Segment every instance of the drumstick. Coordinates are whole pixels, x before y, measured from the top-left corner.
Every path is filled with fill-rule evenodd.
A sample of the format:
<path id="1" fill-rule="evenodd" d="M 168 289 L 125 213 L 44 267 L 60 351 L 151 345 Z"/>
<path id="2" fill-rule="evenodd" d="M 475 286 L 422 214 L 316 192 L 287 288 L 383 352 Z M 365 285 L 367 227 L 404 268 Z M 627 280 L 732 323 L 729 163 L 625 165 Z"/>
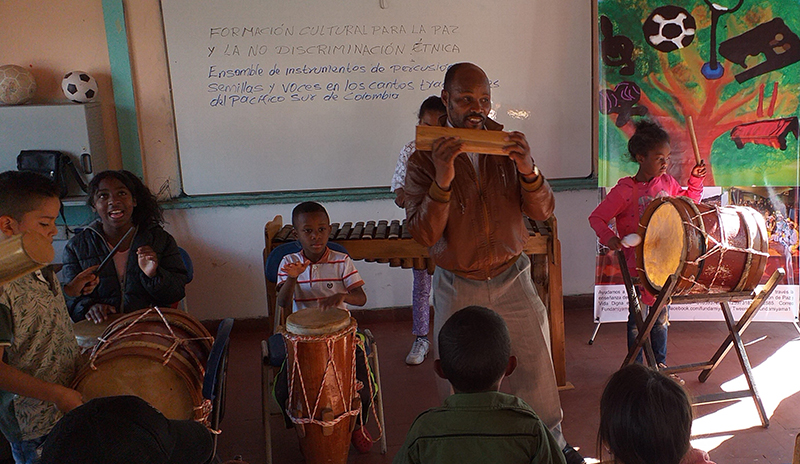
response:
<path id="1" fill-rule="evenodd" d="M 103 268 L 107 266 L 107 265 L 123 243 L 136 227 L 131 227 L 123 236 L 121 240 L 112 248 L 110 252 L 97 268 L 93 272 L 94 275 L 99 275 Z"/>
<path id="2" fill-rule="evenodd" d="M 699 148 L 694 127 L 693 122 L 692 116 L 688 116 L 688 126 L 690 134 L 691 141 L 696 162 L 697 165 L 702 165 L 703 163 L 702 159 L 700 155 Z"/>

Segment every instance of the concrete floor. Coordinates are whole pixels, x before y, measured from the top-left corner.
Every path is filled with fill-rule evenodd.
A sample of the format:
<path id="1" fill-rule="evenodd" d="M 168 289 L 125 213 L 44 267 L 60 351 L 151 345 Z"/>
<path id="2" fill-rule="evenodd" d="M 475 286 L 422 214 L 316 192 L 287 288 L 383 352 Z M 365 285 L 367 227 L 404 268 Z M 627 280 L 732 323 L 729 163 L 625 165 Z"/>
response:
<path id="1" fill-rule="evenodd" d="M 695 408 L 693 446 L 707 450 L 714 461 L 721 464 L 754 463 L 785 464 L 791 462 L 795 436 L 800 430 L 800 337 L 791 323 L 753 322 L 742 336 L 755 373 L 756 382 L 771 422 L 769 428 L 762 428 L 752 398 Z M 565 306 L 568 381 L 575 387 L 560 394 L 564 413 L 563 428 L 567 440 L 587 457 L 595 457 L 600 397 L 605 381 L 620 365 L 625 355 L 625 327 L 623 323 L 603 324 L 594 345 L 586 344 L 593 330 L 593 317 L 590 302 L 585 299 L 567 299 Z M 407 431 L 417 414 L 438 404 L 430 357 L 421 366 L 409 367 L 403 362 L 413 338 L 410 332 L 410 310 L 394 311 L 362 318 L 361 326 L 371 329 L 379 343 L 388 445 L 388 454 L 381 455 L 377 443 L 368 454 L 359 455 L 352 447 L 348 463 L 389 463 L 404 440 Z M 265 441 L 261 421 L 260 372 L 260 340 L 265 337 L 263 321 L 237 321 L 232 334 L 226 411 L 218 446 L 218 456 L 224 461 L 238 455 L 251 464 L 265 462 Z M 723 322 L 676 322 L 670 328 L 668 363 L 675 365 L 708 360 L 727 334 Z M 732 351 L 705 384 L 698 382 L 696 373 L 682 374 L 691 395 L 745 388 L 736 354 Z M 274 463 L 304 463 L 294 430 L 286 430 L 279 415 L 271 418 Z M 375 422 L 371 421 L 373 436 L 377 437 Z"/>

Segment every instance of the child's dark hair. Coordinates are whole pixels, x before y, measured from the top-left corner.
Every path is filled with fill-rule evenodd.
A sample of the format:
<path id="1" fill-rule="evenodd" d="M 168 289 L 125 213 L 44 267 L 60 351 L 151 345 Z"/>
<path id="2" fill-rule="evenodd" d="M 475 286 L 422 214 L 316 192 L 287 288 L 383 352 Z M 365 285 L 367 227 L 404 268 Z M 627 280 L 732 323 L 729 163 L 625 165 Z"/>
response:
<path id="1" fill-rule="evenodd" d="M 635 132 L 628 141 L 628 151 L 633 161 L 637 161 L 635 156 L 639 155 L 646 156 L 654 149 L 665 142 L 669 142 L 669 136 L 665 130 L 656 123 L 645 119 L 643 119 L 635 123 Z"/>
<path id="2" fill-rule="evenodd" d="M 681 386 L 669 377 L 657 371 L 635 363 L 621 369 L 611 376 L 602 395 L 600 406 L 600 424 L 598 434 L 598 457 L 602 460 L 603 443 L 613 452 L 614 461 L 626 464 L 678 464 L 689 450 L 692 419 L 692 410 L 688 396 Z"/>
<path id="3" fill-rule="evenodd" d="M 505 321 L 495 312 L 482 306 L 469 306 L 454 313 L 445 323 L 439 333 L 438 342 L 441 369 L 454 388 L 460 391 L 469 393 L 487 391 L 502 377 L 508 365 L 511 347 L 509 334 Z"/>
<path id="4" fill-rule="evenodd" d="M 325 214 L 329 221 L 329 216 L 326 209 L 320 204 L 316 202 L 310 201 L 299 203 L 293 210 L 292 213 L 292 225 L 296 224 L 298 216 L 301 214 L 313 213 L 320 212 Z"/>
<path id="5" fill-rule="evenodd" d="M 96 200 L 96 195 L 99 189 L 100 182 L 105 179 L 112 178 L 119 180 L 131 193 L 136 202 L 132 215 L 133 223 L 137 226 L 145 226 L 159 224 L 163 224 L 163 214 L 155 196 L 143 182 L 134 174 L 126 170 L 109 170 L 98 173 L 94 176 L 88 186 L 88 192 L 87 205 L 93 207 Z"/>
<path id="6" fill-rule="evenodd" d="M 49 198 L 59 198 L 59 189 L 49 178 L 30 171 L 7 171 L 0 174 L 0 216 L 8 216 L 19 222 L 24 214 L 34 210 L 38 207 L 40 201 Z"/>
<path id="7" fill-rule="evenodd" d="M 430 112 L 435 112 L 446 113 L 446 107 L 442 101 L 440 96 L 429 96 L 421 105 L 418 114 L 418 119 L 422 119 L 425 113 Z"/>

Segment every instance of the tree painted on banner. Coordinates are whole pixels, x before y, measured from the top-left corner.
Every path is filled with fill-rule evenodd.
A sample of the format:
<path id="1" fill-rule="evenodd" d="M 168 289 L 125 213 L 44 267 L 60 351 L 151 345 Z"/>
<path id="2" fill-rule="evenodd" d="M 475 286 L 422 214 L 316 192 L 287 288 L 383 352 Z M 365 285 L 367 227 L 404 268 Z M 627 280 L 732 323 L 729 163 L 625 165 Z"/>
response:
<path id="1" fill-rule="evenodd" d="M 628 0 L 598 2 L 601 26 L 600 110 L 603 115 L 600 121 L 600 186 L 613 186 L 620 177 L 634 173 L 637 167 L 627 158 L 627 140 L 634 131 L 633 122 L 644 115 L 657 120 L 672 137 L 672 160 L 670 173 L 684 184 L 694 163 L 686 122 L 689 116 L 693 116 L 701 157 L 710 168 L 705 185 L 795 185 L 798 165 L 797 120 L 800 86 L 800 2 L 779 0 L 745 1 L 740 0 L 696 1 L 675 1 L 670 5 L 648 0 Z M 629 58 L 620 59 L 618 43 L 626 44 L 629 39 L 634 49 Z M 621 70 L 626 67 L 635 67 L 635 73 Z M 609 49 L 618 55 L 608 57 Z"/>

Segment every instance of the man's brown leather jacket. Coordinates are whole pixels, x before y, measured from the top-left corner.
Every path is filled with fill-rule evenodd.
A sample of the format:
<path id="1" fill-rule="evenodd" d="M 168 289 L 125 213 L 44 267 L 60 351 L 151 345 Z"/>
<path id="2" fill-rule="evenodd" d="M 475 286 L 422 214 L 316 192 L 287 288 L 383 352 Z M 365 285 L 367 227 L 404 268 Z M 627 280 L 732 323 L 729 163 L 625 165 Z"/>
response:
<path id="1" fill-rule="evenodd" d="M 552 190 L 541 174 L 533 183 L 526 183 L 518 173 L 515 163 L 509 157 L 479 154 L 480 178 L 467 154 L 459 154 L 455 160 L 455 177 L 448 192 L 443 190 L 435 183 L 435 171 L 431 151 L 417 151 L 409 158 L 405 188 L 405 208 L 411 234 L 422 245 L 430 247 L 429 252 L 436 265 L 466 278 L 477 280 L 486 280 L 498 275 L 509 267 L 521 253 L 529 235 L 523 221 L 523 214 L 535 220 L 545 220 L 552 214 L 555 204 Z M 486 130 L 502 130 L 503 126 L 487 118 Z"/>

